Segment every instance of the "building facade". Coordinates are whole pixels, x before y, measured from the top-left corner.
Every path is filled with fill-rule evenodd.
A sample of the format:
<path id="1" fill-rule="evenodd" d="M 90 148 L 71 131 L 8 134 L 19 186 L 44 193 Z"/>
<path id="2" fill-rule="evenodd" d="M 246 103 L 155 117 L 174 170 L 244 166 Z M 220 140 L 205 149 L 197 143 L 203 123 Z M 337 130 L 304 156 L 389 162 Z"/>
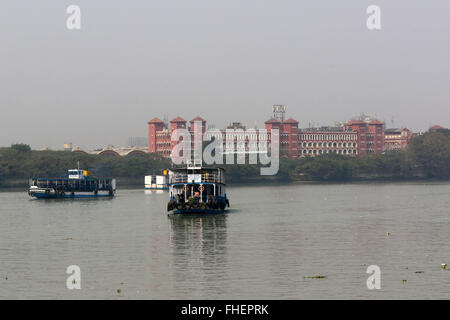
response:
<path id="1" fill-rule="evenodd" d="M 390 151 L 394 150 L 405 149 L 411 141 L 413 137 L 413 133 L 406 128 L 393 128 L 384 130 L 385 144 L 384 151 Z"/>
<path id="2" fill-rule="evenodd" d="M 291 118 L 284 120 L 285 108 L 281 109 L 279 105 L 274 111 L 274 116 L 265 122 L 265 128 L 268 133 L 263 135 L 270 141 L 271 131 L 275 129 L 279 129 L 280 156 L 295 159 L 301 157 L 312 157 L 329 153 L 348 155 L 379 154 L 386 150 L 385 139 L 389 142 L 391 137 L 384 134 L 384 123 L 372 118 L 363 117 L 351 120 L 338 127 L 330 127 L 299 129 L 298 121 Z M 247 130 L 240 122 L 234 122 L 225 129 L 216 129 L 206 132 L 206 121 L 200 117 L 196 117 L 189 122 L 180 117 L 176 117 L 167 124 L 156 117 L 148 122 L 149 138 L 148 153 L 156 153 L 165 157 L 170 157 L 171 151 L 177 142 L 171 142 L 171 135 L 174 130 L 179 128 L 188 129 L 193 136 L 195 122 L 200 122 L 202 135 L 206 134 L 207 141 L 214 135 L 221 134 L 224 140 L 224 152 L 230 151 L 229 146 L 233 145 L 233 153 L 247 152 L 254 149 L 261 137 L 257 129 L 253 131 Z M 232 137 L 226 134 L 228 129 L 237 132 Z"/>
<path id="3" fill-rule="evenodd" d="M 357 154 L 381 154 L 384 150 L 384 123 L 378 120 L 374 119 L 363 119 L 359 119 L 351 120 L 344 124 L 343 129 L 353 131 L 357 133 L 358 137 L 358 150 Z"/>
<path id="4" fill-rule="evenodd" d="M 299 138 L 299 155 L 302 157 L 308 157 L 331 153 L 347 155 L 358 155 L 358 135 L 356 131 L 344 130 L 341 128 L 318 128 L 316 129 L 305 129 L 300 131 Z"/>

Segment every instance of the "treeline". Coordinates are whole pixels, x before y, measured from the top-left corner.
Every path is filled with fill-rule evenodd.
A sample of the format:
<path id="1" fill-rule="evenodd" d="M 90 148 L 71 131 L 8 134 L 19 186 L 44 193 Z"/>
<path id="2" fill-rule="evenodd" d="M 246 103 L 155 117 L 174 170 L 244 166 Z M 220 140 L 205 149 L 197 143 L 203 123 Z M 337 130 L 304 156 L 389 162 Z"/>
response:
<path id="1" fill-rule="evenodd" d="M 9 148 L 0 148 L 0 187 L 25 186 L 30 177 L 58 177 L 67 173 L 67 170 L 77 168 L 78 160 L 81 169 L 86 169 L 90 171 L 92 175 L 107 177 L 116 177 L 123 184 L 144 184 L 144 175 L 159 173 L 170 166 L 170 161 L 154 154 L 138 154 L 121 157 L 115 157 L 63 151 L 38 151 L 30 150 L 27 145 L 19 144 L 14 145 Z"/>
<path id="2" fill-rule="evenodd" d="M 390 179 L 395 180 L 418 179 L 450 179 L 450 130 L 442 129 L 435 132 L 430 132 L 414 138 L 406 150 L 391 151 L 380 155 L 364 155 L 353 157 L 334 154 L 326 154 L 312 158 L 301 158 L 297 160 L 281 158 L 279 171 L 276 176 L 260 176 L 260 167 L 256 165 L 225 165 L 227 181 L 233 183 L 265 182 L 274 181 L 336 181 Z M 90 170 L 93 175 L 118 178 L 118 184 L 143 184 L 144 175 L 161 173 L 165 169 L 170 167 L 170 161 L 154 154 L 144 154 L 120 157 L 116 157 L 61 151 L 32 151 L 28 145 L 17 144 L 7 148 L 0 148 L 0 187 L 15 186 L 25 186 L 30 177 L 53 177 L 65 174 L 67 169 L 76 168 L 78 160 L 81 168 Z"/>

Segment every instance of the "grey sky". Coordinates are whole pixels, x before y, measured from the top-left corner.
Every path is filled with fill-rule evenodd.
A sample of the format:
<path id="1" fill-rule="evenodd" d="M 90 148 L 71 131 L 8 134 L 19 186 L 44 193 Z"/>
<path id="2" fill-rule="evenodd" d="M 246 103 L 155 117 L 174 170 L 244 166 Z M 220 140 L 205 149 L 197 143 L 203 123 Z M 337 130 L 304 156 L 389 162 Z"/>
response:
<path id="1" fill-rule="evenodd" d="M 272 104 L 288 104 L 288 115 L 300 120 L 300 127 L 307 127 L 310 121 L 321 126 L 344 120 L 364 112 L 389 123 L 394 116 L 396 126 L 406 126 L 414 130 L 425 130 L 434 123 L 450 127 L 450 62 L 450 2 L 446 0 L 420 1 L 409 0 L 285 1 L 243 0 L 127 1 L 97 0 L 47 1 L 2 0 L 0 6 L 0 131 L 0 147 L 16 142 L 30 143 L 34 148 L 46 147 L 61 148 L 65 140 L 87 148 L 109 145 L 123 145 L 129 136 L 146 136 L 148 119 L 168 113 L 169 119 L 179 115 L 189 120 L 198 114 L 220 127 L 232 121 L 241 121 L 250 126 L 256 122 L 261 128 L 270 115 Z M 82 30 L 70 32 L 66 27 L 66 7 L 71 4 L 80 5 L 82 12 Z M 382 31 L 369 31 L 366 27 L 366 9 L 371 3 L 381 6 Z"/>

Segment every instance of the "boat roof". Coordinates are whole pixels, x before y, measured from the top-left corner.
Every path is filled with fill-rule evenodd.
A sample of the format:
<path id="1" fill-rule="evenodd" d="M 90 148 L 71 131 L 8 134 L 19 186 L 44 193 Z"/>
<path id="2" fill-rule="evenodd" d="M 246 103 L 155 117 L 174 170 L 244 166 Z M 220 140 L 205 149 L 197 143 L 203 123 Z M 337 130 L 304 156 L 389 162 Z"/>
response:
<path id="1" fill-rule="evenodd" d="M 188 170 L 201 170 L 208 171 L 219 170 L 226 171 L 225 168 L 217 166 L 207 166 L 209 167 L 201 166 L 179 166 L 181 167 L 176 167 L 169 169 L 170 171 L 177 172 L 182 172 Z"/>

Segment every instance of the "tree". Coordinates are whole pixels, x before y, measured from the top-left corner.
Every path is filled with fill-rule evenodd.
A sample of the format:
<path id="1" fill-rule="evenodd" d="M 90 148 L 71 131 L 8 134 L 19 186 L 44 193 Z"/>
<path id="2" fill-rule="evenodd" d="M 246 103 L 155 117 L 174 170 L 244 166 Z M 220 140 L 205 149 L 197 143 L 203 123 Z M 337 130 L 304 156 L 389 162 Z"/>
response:
<path id="1" fill-rule="evenodd" d="M 11 149 L 21 152 L 27 152 L 31 151 L 31 147 L 27 144 L 19 143 L 17 144 L 13 144 L 11 145 Z"/>
<path id="2" fill-rule="evenodd" d="M 413 162 L 414 167 L 424 173 L 427 177 L 438 178 L 446 178 L 450 177 L 450 135 L 446 134 L 448 132 L 430 132 L 418 137 L 416 137 L 408 147 L 408 152 Z"/>

